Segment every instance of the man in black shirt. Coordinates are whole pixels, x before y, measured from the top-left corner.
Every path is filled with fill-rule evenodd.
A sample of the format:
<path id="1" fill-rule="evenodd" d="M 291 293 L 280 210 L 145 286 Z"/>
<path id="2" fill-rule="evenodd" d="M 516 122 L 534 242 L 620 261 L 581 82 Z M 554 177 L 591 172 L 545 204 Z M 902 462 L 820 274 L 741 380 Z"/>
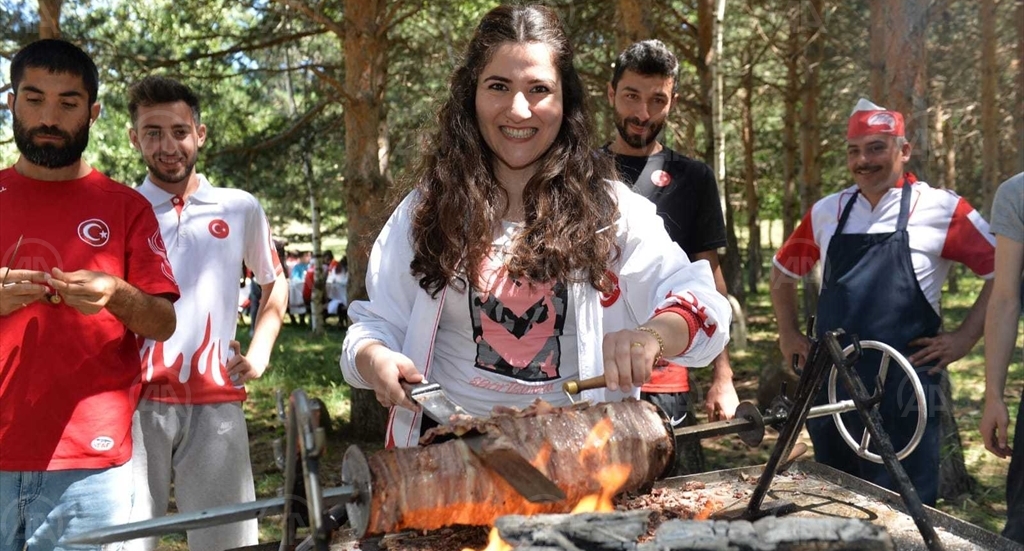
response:
<path id="1" fill-rule="evenodd" d="M 630 45 L 616 60 L 612 81 L 608 84 L 608 99 L 614 110 L 617 137 L 601 149 L 614 156 L 622 181 L 655 203 L 671 237 L 694 261 L 705 260 L 710 263 L 718 289 L 724 296 L 727 292 L 719 263 L 717 249 L 726 245 L 724 221 L 714 174 L 707 165 L 665 147 L 656 139 L 663 128 L 676 97 L 675 89 L 679 65 L 674 55 L 659 40 L 647 40 Z M 691 400 L 687 367 L 669 364 L 655 370 L 651 381 L 641 389 L 643 397 L 664 408 L 675 426 L 684 422 Z M 713 361 L 712 383 L 706 395 L 705 407 L 710 421 L 733 418 L 738 403 L 726 350 Z M 687 425 L 695 422 L 691 415 Z"/>

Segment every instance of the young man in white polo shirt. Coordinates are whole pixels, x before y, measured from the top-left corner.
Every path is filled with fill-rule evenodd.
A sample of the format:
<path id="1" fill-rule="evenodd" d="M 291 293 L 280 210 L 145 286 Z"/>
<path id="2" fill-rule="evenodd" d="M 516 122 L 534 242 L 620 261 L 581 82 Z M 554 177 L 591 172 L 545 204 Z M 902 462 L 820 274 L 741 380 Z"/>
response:
<path id="1" fill-rule="evenodd" d="M 246 398 L 244 383 L 261 376 L 268 364 L 287 303 L 287 283 L 271 237 L 268 221 L 256 198 L 243 190 L 213 187 L 195 168 L 198 152 L 206 137 L 206 127 L 201 123 L 198 97 L 186 86 L 169 78 L 150 76 L 129 89 L 130 140 L 148 166 L 148 177 L 138 189 L 153 206 L 171 263 L 179 278 L 182 297 L 175 306 L 180 323 L 174 335 L 164 344 L 147 340 L 142 349 L 142 395 L 134 424 L 136 497 L 131 520 L 136 521 L 166 514 L 172 478 L 178 511 L 186 512 L 255 499 L 242 401 Z M 262 287 L 262 298 L 251 344 L 244 356 L 235 337 L 237 318 L 237 286 L 243 263 L 253 272 L 254 281 Z M 189 548 L 197 551 L 240 547 L 259 543 L 256 519 L 188 532 Z M 134 549 L 154 549 L 156 537 L 132 542 Z"/>

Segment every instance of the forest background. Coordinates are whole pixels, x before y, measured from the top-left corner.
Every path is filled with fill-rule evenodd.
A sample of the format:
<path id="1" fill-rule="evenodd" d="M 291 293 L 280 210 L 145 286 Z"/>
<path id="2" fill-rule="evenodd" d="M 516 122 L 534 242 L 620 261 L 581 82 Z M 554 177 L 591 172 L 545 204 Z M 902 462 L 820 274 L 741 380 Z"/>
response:
<path id="1" fill-rule="evenodd" d="M 722 257 L 729 288 L 741 312 L 732 347 L 743 348 L 746 312 L 764 306 L 769 257 L 816 198 L 850 185 L 843 145 L 848 114 L 860 96 L 905 113 L 913 153 L 911 169 L 923 180 L 964 196 L 987 217 L 996 185 L 1024 168 L 1024 0 L 549 0 L 560 13 L 576 48 L 577 64 L 588 90 L 601 144 L 614 138 L 614 124 L 604 95 L 615 55 L 635 39 L 659 38 L 680 58 L 679 98 L 663 137 L 666 145 L 710 164 L 718 177 L 730 242 Z M 258 196 L 270 216 L 276 235 L 289 241 L 288 249 L 333 250 L 350 258 L 352 300 L 366 296 L 363 279 L 369 248 L 396 195 L 410 185 L 405 177 L 416 159 L 423 130 L 431 128 L 450 73 L 480 16 L 498 2 L 457 0 L 0 0 L 0 92 L 10 92 L 9 62 L 18 49 L 36 38 L 59 36 L 81 45 L 100 67 L 102 116 L 92 130 L 86 159 L 113 178 L 134 185 L 144 179 L 145 167 L 128 143 L 127 86 L 145 75 L 158 72 L 181 79 L 199 91 L 209 132 L 198 166 L 216 185 L 242 188 Z M 351 427 L 368 439 L 380 434 L 383 420 L 372 394 L 351 393 Z M 944 431 L 958 440 L 944 482 L 948 496 L 963 495 L 968 481 L 952 412 Z M 0 166 L 10 166 L 17 157 L 6 100 L 0 108 Z M 817 289 L 814 277 L 805 282 L 804 306 L 811 312 Z M 959 292 L 962 272 L 953 270 L 948 291 Z M 318 318 L 313 331 L 326 327 Z"/>

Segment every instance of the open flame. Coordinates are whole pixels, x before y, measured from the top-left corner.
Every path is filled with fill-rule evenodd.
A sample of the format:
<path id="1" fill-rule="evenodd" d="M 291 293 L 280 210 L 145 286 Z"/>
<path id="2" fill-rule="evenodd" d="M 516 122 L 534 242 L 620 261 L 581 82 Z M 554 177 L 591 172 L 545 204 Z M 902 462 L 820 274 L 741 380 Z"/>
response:
<path id="1" fill-rule="evenodd" d="M 482 551 L 513 551 L 513 547 L 507 543 L 500 537 L 498 529 L 496 527 L 492 527 L 489 533 L 488 545 Z M 463 551 L 475 551 L 469 548 L 464 548 Z"/>
<path id="2" fill-rule="evenodd" d="M 631 473 L 631 466 L 624 464 L 609 464 L 598 469 L 595 478 L 600 488 L 598 492 L 582 497 L 571 511 L 571 514 L 594 512 L 610 512 L 615 510 L 613 498 L 628 480 Z M 589 458 L 591 463 L 602 464 L 598 459 L 603 453 L 607 444 L 613 435 L 613 427 L 610 419 L 604 418 L 596 424 L 587 435 L 579 456 L 581 465 L 586 465 Z M 496 527 L 492 527 L 489 533 L 488 544 L 482 551 L 513 551 L 514 548 L 501 538 Z M 542 465 L 546 464 L 552 453 L 550 445 L 546 443 L 531 463 L 543 471 Z M 463 551 L 475 551 L 466 547 Z"/>
<path id="3" fill-rule="evenodd" d="M 598 493 L 588 495 L 582 498 L 570 513 L 605 512 L 615 511 L 613 499 L 628 479 L 630 472 L 630 467 L 625 465 L 612 465 L 603 468 L 597 473 L 597 478 L 601 485 L 601 489 Z"/>

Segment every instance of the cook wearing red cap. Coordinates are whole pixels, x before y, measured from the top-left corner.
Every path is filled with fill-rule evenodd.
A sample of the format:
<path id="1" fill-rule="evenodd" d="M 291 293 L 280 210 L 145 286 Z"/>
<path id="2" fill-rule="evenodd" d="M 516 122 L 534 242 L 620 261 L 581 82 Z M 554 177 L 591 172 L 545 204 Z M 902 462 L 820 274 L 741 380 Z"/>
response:
<path id="1" fill-rule="evenodd" d="M 780 346 L 786 359 L 796 356 L 804 363 L 810 342 L 799 330 L 795 282 L 823 259 L 824 273 L 816 316 L 815 336 L 840 328 L 865 340 L 880 340 L 899 350 L 914 365 L 925 389 L 926 404 L 918 403 L 902 370 L 889 369 L 883 384 L 883 398 L 879 406 L 884 428 L 897 451 L 905 447 L 914 434 L 919 409 L 926 408 L 927 420 L 919 445 L 901 463 L 925 504 L 934 504 L 937 497 L 939 453 L 937 404 L 941 369 L 965 355 L 980 337 L 991 283 L 987 282 L 963 324 L 955 332 L 941 333 L 940 301 L 941 287 L 953 262 L 963 263 L 983 279 L 991 279 L 994 268 L 994 248 L 987 224 L 965 200 L 948 191 L 933 188 L 903 172 L 911 154 L 902 116 L 862 98 L 850 115 L 847 131 L 847 165 L 856 184 L 816 202 L 774 258 L 771 293 L 779 328 Z M 816 460 L 894 490 L 890 475 L 882 465 L 860 458 L 844 442 L 830 418 L 808 420 Z M 866 351 L 856 368 L 869 391 L 875 389 L 881 357 Z M 855 415 L 844 415 L 844 421 L 856 440 L 864 430 Z M 827 399 L 823 391 L 816 400 L 821 404 Z"/>

